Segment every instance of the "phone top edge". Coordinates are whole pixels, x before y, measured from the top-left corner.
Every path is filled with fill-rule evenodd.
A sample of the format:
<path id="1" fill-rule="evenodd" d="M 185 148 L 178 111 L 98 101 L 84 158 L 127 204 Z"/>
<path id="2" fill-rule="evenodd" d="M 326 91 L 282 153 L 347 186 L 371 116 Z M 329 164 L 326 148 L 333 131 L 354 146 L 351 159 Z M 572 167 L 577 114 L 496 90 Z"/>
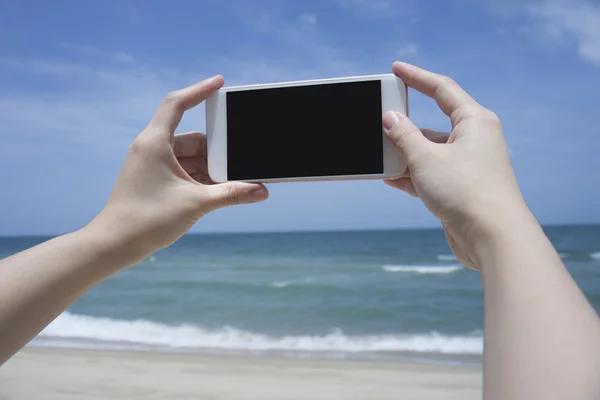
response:
<path id="1" fill-rule="evenodd" d="M 296 85 L 297 84 L 326 83 L 343 82 L 353 80 L 361 80 L 378 79 L 395 76 L 394 74 L 390 73 L 385 74 L 361 75 L 344 77 L 330 78 L 325 78 L 305 80 L 287 81 L 264 83 L 260 83 L 231 86 L 224 86 L 219 90 L 231 90 L 255 88 L 265 88 L 271 86 Z"/>

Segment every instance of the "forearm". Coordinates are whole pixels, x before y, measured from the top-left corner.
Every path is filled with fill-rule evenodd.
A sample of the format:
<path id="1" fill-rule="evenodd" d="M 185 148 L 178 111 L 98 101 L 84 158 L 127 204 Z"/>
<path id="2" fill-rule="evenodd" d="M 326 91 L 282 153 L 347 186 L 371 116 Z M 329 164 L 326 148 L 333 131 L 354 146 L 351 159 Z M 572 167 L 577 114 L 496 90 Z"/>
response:
<path id="1" fill-rule="evenodd" d="M 590 399 L 600 397 L 600 320 L 565 268 L 560 258 L 537 222 L 529 212 L 523 212 L 518 219 L 501 223 L 493 234 L 480 236 L 475 242 L 473 256 L 482 271 L 485 299 L 484 399 Z"/>
<path id="2" fill-rule="evenodd" d="M 126 266 L 128 261 L 114 244 L 113 239 L 87 227 L 79 231 L 59 237 L 0 261 L 0 365 L 7 360 L 86 291 L 94 285 Z"/>

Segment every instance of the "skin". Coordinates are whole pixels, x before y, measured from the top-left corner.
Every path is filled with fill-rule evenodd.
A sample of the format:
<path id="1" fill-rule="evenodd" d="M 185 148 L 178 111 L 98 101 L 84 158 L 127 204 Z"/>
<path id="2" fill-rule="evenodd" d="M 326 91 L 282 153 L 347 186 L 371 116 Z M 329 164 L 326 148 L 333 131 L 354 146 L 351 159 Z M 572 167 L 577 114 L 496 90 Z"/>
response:
<path id="1" fill-rule="evenodd" d="M 430 211 L 440 219 L 451 247 L 462 263 L 481 272 L 484 284 L 485 310 L 484 399 L 590 399 L 600 397 L 600 323 L 596 314 L 574 282 L 523 200 L 513 172 L 499 119 L 477 103 L 451 79 L 402 63 L 395 63 L 392 70 L 411 87 L 434 99 L 451 121 L 453 129 L 449 134 L 419 129 L 404 115 L 391 111 L 384 116 L 385 134 L 407 158 L 410 171 L 403 177 L 385 183 L 420 198 Z M 223 84 L 223 77 L 217 76 L 168 95 L 148 126 L 133 143 L 106 207 L 90 224 L 78 231 L 52 240 L 0 261 L 0 364 L 8 359 L 92 286 L 177 240 L 205 214 L 225 206 L 262 201 L 269 196 L 264 185 L 235 182 L 214 185 L 206 174 L 206 140 L 199 132 L 173 136 L 184 111 L 200 103 Z"/>
<path id="2" fill-rule="evenodd" d="M 435 100 L 440 108 L 451 119 L 452 129 L 445 144 L 442 135 L 436 135 L 436 140 L 427 140 L 432 131 L 421 131 L 401 113 L 389 112 L 383 117 L 387 136 L 408 159 L 409 175 L 386 183 L 420 198 L 430 211 L 442 221 L 449 244 L 462 263 L 480 271 L 483 279 L 485 314 L 483 393 L 485 399 L 600 399 L 600 320 L 567 271 L 558 255 L 524 201 L 513 172 L 500 121 L 497 116 L 477 103 L 452 79 L 397 61 L 393 66 L 393 72 L 411 87 Z"/>
<path id="3" fill-rule="evenodd" d="M 142 260 L 156 251 L 173 243 L 192 227 L 203 215 L 225 206 L 263 201 L 269 196 L 264 185 L 235 182 L 215 185 L 208 176 L 206 166 L 206 137 L 198 132 L 173 135 L 185 111 L 197 105 L 223 85 L 223 76 L 216 76 L 189 87 L 172 93 L 167 96 L 148 125 L 131 146 L 107 204 L 96 218 L 81 230 L 54 239 L 0 261 L 0 365 L 7 360 L 77 299 L 93 286 L 125 268 Z"/>

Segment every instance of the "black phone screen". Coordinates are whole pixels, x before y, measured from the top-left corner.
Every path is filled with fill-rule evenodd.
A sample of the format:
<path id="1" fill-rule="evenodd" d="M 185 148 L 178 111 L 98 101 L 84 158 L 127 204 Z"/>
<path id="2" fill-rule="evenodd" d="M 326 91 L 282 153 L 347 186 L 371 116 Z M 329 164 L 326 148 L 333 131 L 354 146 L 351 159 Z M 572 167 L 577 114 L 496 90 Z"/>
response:
<path id="1" fill-rule="evenodd" d="M 227 92 L 227 180 L 254 180 L 281 178 L 375 174 L 383 174 L 383 151 L 381 85 L 380 80 L 312 85 Z"/>

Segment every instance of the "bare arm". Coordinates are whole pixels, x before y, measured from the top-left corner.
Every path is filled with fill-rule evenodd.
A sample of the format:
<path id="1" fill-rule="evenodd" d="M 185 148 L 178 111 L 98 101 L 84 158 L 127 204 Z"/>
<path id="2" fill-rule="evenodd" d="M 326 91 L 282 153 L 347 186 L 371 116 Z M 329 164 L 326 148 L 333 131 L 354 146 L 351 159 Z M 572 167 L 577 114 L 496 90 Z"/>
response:
<path id="1" fill-rule="evenodd" d="M 269 195 L 264 185 L 234 182 L 214 185 L 206 173 L 206 137 L 197 131 L 174 136 L 174 132 L 185 110 L 194 107 L 223 85 L 223 77 L 217 76 L 173 93 L 167 97 L 148 126 L 136 139 L 132 145 L 107 204 L 100 214 L 86 227 L 76 232 L 62 236 L 0 261 L 0 365 L 7 360 L 86 291 L 101 281 L 177 240 L 204 214 L 229 205 L 262 201 Z"/>
<path id="2" fill-rule="evenodd" d="M 122 249 L 110 243 L 104 235 L 87 228 L 74 233 L 59 237 L 0 261 L 0 363 L 4 362 L 22 347 L 87 290 L 112 274 L 127 266 L 127 257 Z"/>
<path id="3" fill-rule="evenodd" d="M 394 63 L 394 73 L 415 89 L 435 99 L 440 108 L 450 119 L 453 128 L 446 143 L 434 143 L 405 116 L 397 113 L 387 113 L 384 118 L 387 136 L 407 157 L 411 175 L 386 183 L 422 199 L 424 203 L 442 222 L 450 245 L 462 263 L 482 273 L 485 299 L 484 398 L 489 400 L 562 399 L 600 399 L 600 321 L 595 312 L 566 270 L 555 250 L 524 202 L 512 169 L 500 121 L 496 115 L 482 107 L 451 79 L 402 63 Z"/>
<path id="4" fill-rule="evenodd" d="M 472 255 L 482 272 L 485 296 L 485 329 L 484 388 L 487 399 L 600 399 L 600 320 L 565 268 L 560 258 L 536 221 L 528 212 L 516 210 L 515 215 L 521 218 L 511 220 L 509 224 L 498 225 L 486 233 L 474 234 Z"/>

